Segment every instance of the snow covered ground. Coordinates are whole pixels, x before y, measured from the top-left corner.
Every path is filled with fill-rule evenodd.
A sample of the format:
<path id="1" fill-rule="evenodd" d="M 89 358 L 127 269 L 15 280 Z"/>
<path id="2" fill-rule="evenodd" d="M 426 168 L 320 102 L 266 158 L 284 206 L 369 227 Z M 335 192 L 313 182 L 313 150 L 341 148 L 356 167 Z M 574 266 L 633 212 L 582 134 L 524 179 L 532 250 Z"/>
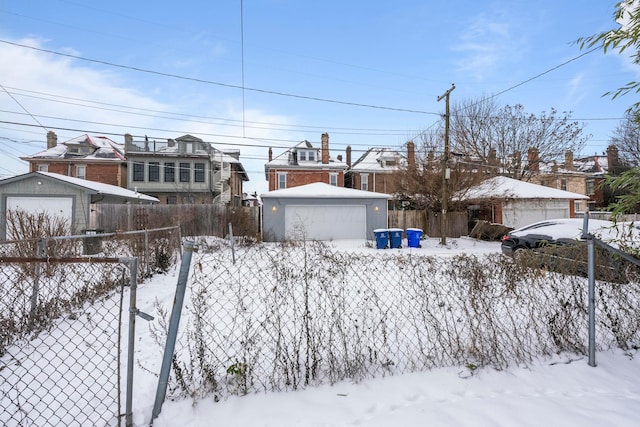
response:
<path id="1" fill-rule="evenodd" d="M 573 355 L 559 355 L 553 358 L 541 359 L 526 368 L 513 368 L 501 372 L 485 369 L 474 372 L 465 367 L 436 369 L 426 372 L 364 381 L 358 384 L 346 382 L 295 392 L 261 394 L 230 398 L 217 404 L 213 399 L 166 401 L 161 414 L 152 424 L 157 427 L 180 426 L 369 426 L 573 426 L 637 426 L 640 420 L 640 354 L 617 351 L 597 353 L 597 367 L 589 367 L 586 359 Z M 139 365 L 135 371 L 134 424 L 141 426 L 149 424 L 154 400 L 161 357 L 161 351 L 148 332 L 144 321 L 137 323 L 136 359 Z M 462 253 L 480 255 L 500 251 L 500 243 L 477 241 L 469 238 L 447 239 L 448 247 L 440 247 L 438 238 L 424 240 L 421 248 L 408 248 L 379 250 L 365 246 L 362 241 L 331 242 L 336 249 L 381 253 L 414 252 L 444 256 Z M 155 299 L 167 308 L 171 308 L 177 277 L 177 270 L 165 276 L 158 276 L 140 286 L 138 292 L 138 309 L 153 314 Z"/>

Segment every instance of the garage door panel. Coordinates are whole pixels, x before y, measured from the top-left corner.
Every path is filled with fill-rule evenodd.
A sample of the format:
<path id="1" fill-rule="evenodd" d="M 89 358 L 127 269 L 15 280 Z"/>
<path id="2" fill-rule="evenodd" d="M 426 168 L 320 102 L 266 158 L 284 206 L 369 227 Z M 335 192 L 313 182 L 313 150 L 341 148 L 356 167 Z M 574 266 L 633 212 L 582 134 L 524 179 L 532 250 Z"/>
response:
<path id="1" fill-rule="evenodd" d="M 337 205 L 288 205 L 285 210 L 285 233 L 287 238 L 294 239 L 321 240 L 357 239 L 366 238 L 366 207 L 354 205 L 347 206 Z"/>
<path id="2" fill-rule="evenodd" d="M 7 198 L 6 209 L 14 211 L 20 210 L 30 214 L 36 215 L 41 213 L 45 214 L 53 219 L 64 221 L 71 225 L 73 218 L 73 197 L 41 197 L 19 196 L 11 196 Z M 9 231 L 7 229 L 7 239 L 11 238 Z"/>

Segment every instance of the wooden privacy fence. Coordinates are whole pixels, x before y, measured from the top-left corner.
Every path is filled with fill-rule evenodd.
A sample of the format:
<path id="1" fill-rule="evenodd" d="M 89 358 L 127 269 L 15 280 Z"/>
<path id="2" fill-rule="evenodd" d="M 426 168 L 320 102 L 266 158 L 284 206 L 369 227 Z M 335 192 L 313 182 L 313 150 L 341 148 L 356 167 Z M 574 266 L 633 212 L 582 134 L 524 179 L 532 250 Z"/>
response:
<path id="1" fill-rule="evenodd" d="M 228 224 L 232 223 L 234 235 L 256 236 L 260 234 L 260 207 L 228 207 L 223 205 L 209 204 L 147 205 L 96 204 L 93 214 L 95 217 L 93 222 L 100 231 L 109 232 L 139 230 L 180 225 L 182 234 L 186 236 L 214 236 L 223 237 L 228 234 Z M 421 228 L 426 236 L 436 237 L 440 236 L 440 213 L 421 210 L 393 210 L 388 212 L 388 227 L 399 228 Z M 447 237 L 458 237 L 469 234 L 467 212 L 447 212 Z"/>
<path id="2" fill-rule="evenodd" d="M 421 228 L 426 236 L 435 237 L 441 236 L 441 213 L 422 210 L 393 210 L 388 212 L 388 221 L 389 227 L 405 228 Z M 468 213 L 466 212 L 447 212 L 447 224 L 446 237 L 458 237 L 469 234 Z"/>
<path id="3" fill-rule="evenodd" d="M 214 236 L 223 237 L 227 235 L 229 230 L 228 224 L 232 223 L 234 235 L 256 236 L 260 231 L 260 207 L 228 207 L 223 205 L 209 204 L 144 205 L 96 204 L 93 223 L 102 231 L 108 232 L 138 230 L 180 225 L 182 234 L 186 236 Z"/>

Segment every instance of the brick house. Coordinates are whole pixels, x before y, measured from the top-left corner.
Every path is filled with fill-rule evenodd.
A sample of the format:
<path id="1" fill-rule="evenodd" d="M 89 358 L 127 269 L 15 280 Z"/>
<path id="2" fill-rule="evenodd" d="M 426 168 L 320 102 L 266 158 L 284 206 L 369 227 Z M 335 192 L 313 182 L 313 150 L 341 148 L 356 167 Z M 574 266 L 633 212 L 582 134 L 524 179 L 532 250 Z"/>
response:
<path id="1" fill-rule="evenodd" d="M 306 140 L 301 142 L 274 158 L 271 147 L 269 151 L 269 160 L 265 165 L 265 177 L 269 184 L 269 191 L 294 187 L 317 182 L 321 182 L 340 187 L 344 187 L 345 172 L 348 165 L 342 161 L 341 154 L 335 160 L 330 156 L 329 147 L 329 133 L 323 133 L 321 137 L 321 143 L 320 147 Z"/>
<path id="2" fill-rule="evenodd" d="M 415 150 L 414 142 L 407 142 L 407 156 L 395 150 L 388 148 L 370 148 L 357 160 L 351 166 L 351 147 L 347 147 L 347 164 L 349 168 L 346 173 L 345 186 L 356 189 L 391 194 L 396 193 L 399 189 L 399 185 L 397 171 L 408 164 L 415 164 Z"/>
<path id="3" fill-rule="evenodd" d="M 211 144 L 191 135 L 186 135 L 164 141 L 135 141 L 128 133 L 125 137 L 125 152 L 128 164 L 128 188 L 152 195 L 160 200 L 160 204 L 176 204 L 195 203 L 204 204 L 215 203 L 241 206 L 244 182 L 250 180 L 239 158 L 240 154 L 238 150 L 223 151 L 214 148 Z"/>
<path id="4" fill-rule="evenodd" d="M 49 172 L 127 188 L 127 175 L 124 144 L 119 144 L 104 136 L 91 136 L 86 134 L 58 144 L 58 138 L 55 132 L 49 131 L 47 135 L 47 149 L 31 156 L 21 157 L 21 159 L 28 162 L 30 172 Z"/>

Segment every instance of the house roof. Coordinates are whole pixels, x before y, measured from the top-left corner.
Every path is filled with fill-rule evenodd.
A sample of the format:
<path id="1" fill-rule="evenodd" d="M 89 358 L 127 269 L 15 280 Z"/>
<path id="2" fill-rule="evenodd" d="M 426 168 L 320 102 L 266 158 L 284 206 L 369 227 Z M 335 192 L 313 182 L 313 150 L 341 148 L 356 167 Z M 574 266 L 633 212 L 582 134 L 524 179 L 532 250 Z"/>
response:
<path id="1" fill-rule="evenodd" d="M 486 180 L 476 186 L 469 189 L 460 199 L 465 200 L 492 199 L 589 199 L 589 197 L 581 194 L 566 191 L 531 183 L 502 176 L 498 176 Z"/>
<path id="2" fill-rule="evenodd" d="M 355 162 L 353 164 L 350 170 L 354 172 L 390 172 L 398 170 L 398 166 L 406 162 L 406 157 L 398 151 L 388 148 L 370 148 Z M 387 161 L 393 161 L 397 163 L 391 166 L 386 164 Z"/>
<path id="3" fill-rule="evenodd" d="M 36 159 L 71 159 L 75 158 L 85 160 L 109 160 L 122 161 L 125 159 L 124 150 L 124 144 L 120 144 L 104 136 L 93 136 L 85 134 L 61 143 L 53 147 L 27 157 L 22 157 L 23 160 Z M 90 154 L 74 153 L 69 153 L 69 146 L 74 146 L 77 145 L 89 145 L 95 149 Z"/>
<path id="4" fill-rule="evenodd" d="M 65 182 L 74 186 L 82 188 L 92 194 L 102 194 L 122 198 L 131 201 L 144 201 L 150 203 L 156 203 L 160 202 L 157 198 L 116 186 L 77 178 L 54 173 L 44 172 L 32 172 L 7 178 L 0 180 L 1 183 L 16 181 L 32 176 L 42 176 L 46 178 Z"/>
<path id="5" fill-rule="evenodd" d="M 393 197 L 387 194 L 334 186 L 326 183 L 317 182 L 286 189 L 277 190 L 261 194 L 261 198 L 333 198 L 356 199 L 390 199 Z"/>
<path id="6" fill-rule="evenodd" d="M 322 163 L 321 154 L 321 147 L 318 146 L 308 141 L 304 140 L 284 152 L 265 164 L 265 170 L 272 168 L 278 168 L 313 169 L 332 168 L 346 170 L 348 165 L 345 162 L 336 160 L 329 156 L 329 164 Z M 294 152 L 297 152 L 298 149 L 315 150 L 319 153 L 315 161 L 303 161 L 296 165 L 292 164 L 292 157 Z"/>

